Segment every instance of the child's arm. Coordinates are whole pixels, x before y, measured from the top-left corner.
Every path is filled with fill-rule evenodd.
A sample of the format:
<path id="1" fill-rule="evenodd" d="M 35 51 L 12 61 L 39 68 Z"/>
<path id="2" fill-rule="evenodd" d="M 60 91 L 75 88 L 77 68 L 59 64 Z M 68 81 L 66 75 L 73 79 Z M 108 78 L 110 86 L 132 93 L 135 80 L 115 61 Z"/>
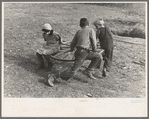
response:
<path id="1" fill-rule="evenodd" d="M 92 51 L 95 52 L 97 48 L 96 35 L 93 29 L 92 29 L 90 33 L 90 40 L 92 48 Z"/>

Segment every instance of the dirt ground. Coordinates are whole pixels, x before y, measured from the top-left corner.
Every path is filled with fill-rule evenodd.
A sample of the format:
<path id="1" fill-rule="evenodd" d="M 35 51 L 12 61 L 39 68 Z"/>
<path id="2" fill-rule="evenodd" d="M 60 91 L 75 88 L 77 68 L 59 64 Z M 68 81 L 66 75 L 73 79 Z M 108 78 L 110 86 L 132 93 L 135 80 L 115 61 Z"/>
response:
<path id="1" fill-rule="evenodd" d="M 102 78 L 101 75 L 102 68 L 96 71 L 94 75 L 99 80 L 92 80 L 81 73 L 88 65 L 89 61 L 85 61 L 83 65 L 77 75 L 72 80 L 60 83 L 56 82 L 54 87 L 49 86 L 44 82 L 50 72 L 46 72 L 45 70 L 36 71 L 35 69 L 38 63 L 38 61 L 35 54 L 38 47 L 40 47 L 41 42 L 43 41 L 42 36 L 41 28 L 42 24 L 49 22 L 53 27 L 53 29 L 59 33 L 65 41 L 71 41 L 74 35 L 79 28 L 79 21 L 81 17 L 86 17 L 90 19 L 90 26 L 94 28 L 92 23 L 96 18 L 101 17 L 104 19 L 112 19 L 116 20 L 119 19 L 142 23 L 145 21 L 145 16 L 139 16 L 135 14 L 127 14 L 127 12 L 122 11 L 112 8 L 101 6 L 85 4 L 34 4 L 14 3 L 8 4 L 8 3 L 4 5 L 4 65 L 3 69 L 4 73 L 4 78 L 2 79 L 4 88 L 4 97 L 30 98 L 85 98 L 141 98 L 146 96 L 146 59 L 146 43 L 145 39 L 137 38 L 126 37 L 122 37 L 114 35 L 114 46 L 113 63 L 111 71 L 106 78 Z M 126 24 L 125 25 L 113 24 L 108 24 L 110 28 L 120 29 L 124 29 L 127 27 L 133 27 Z M 84 81 L 87 80 L 88 82 Z"/>

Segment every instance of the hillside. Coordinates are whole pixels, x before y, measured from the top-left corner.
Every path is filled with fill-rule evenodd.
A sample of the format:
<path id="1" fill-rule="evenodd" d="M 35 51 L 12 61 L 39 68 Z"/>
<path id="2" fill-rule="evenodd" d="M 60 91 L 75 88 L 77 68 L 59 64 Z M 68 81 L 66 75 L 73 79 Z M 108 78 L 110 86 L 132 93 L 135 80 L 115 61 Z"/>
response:
<path id="1" fill-rule="evenodd" d="M 132 12 L 127 9 L 122 9 L 115 7 L 103 6 L 99 5 L 87 4 L 77 4 L 55 3 L 51 4 L 41 3 L 5 3 L 4 8 L 4 77 L 3 81 L 4 85 L 4 97 L 11 97 L 24 98 L 28 97 L 37 98 L 63 98 L 87 98 L 91 97 L 95 98 L 140 98 L 146 96 L 146 71 L 145 67 L 146 57 L 146 42 L 144 38 L 132 37 L 122 37 L 117 35 L 113 35 L 114 39 L 114 49 L 113 62 L 112 69 L 108 77 L 104 80 L 101 76 L 101 69 L 96 71 L 95 75 L 99 79 L 95 81 L 88 78 L 80 72 L 88 65 L 88 61 L 85 61 L 79 72 L 77 77 L 70 81 L 61 83 L 56 83 L 54 87 L 51 87 L 45 84 L 45 80 L 50 72 L 46 72 L 43 70 L 39 71 L 35 71 L 38 61 L 35 54 L 38 47 L 40 47 L 40 42 L 43 42 L 42 35 L 41 26 L 45 23 L 49 22 L 52 26 L 54 30 L 60 34 L 64 40 L 71 41 L 74 35 L 79 28 L 79 22 L 80 18 L 85 17 L 90 20 L 90 27 L 94 27 L 92 23 L 98 18 L 103 18 L 112 31 L 115 31 L 116 33 L 121 32 L 128 31 L 139 25 L 143 25 L 143 27 L 139 27 L 139 31 L 141 28 L 141 33 L 145 31 L 145 15 L 143 11 L 140 14 Z M 135 8 L 131 8 L 132 11 L 135 11 Z M 88 83 L 83 80 L 88 79 Z"/>

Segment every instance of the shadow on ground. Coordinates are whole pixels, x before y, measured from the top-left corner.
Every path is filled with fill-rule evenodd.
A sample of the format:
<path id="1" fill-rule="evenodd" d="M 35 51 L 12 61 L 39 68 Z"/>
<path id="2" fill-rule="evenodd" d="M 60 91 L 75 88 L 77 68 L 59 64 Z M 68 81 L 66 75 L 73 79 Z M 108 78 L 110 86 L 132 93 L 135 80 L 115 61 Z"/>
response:
<path id="1" fill-rule="evenodd" d="M 36 70 L 36 68 L 38 65 L 38 60 L 37 60 L 35 55 L 27 55 L 27 59 L 26 56 L 22 56 L 18 55 L 20 56 L 16 55 L 14 56 L 10 55 L 6 55 L 5 53 L 4 58 L 4 62 L 9 63 L 7 64 L 13 63 L 20 67 L 21 67 L 27 71 L 36 75 L 40 77 L 43 77 L 43 79 L 46 79 L 47 77 L 48 72 L 45 72 L 44 68 L 43 70 Z M 44 80 L 40 79 L 39 78 L 39 82 L 44 83 Z"/>
<path id="2" fill-rule="evenodd" d="M 20 67 L 21 67 L 27 71 L 40 77 L 42 77 L 38 79 L 38 82 L 42 83 L 46 85 L 48 85 L 46 80 L 48 79 L 48 75 L 51 74 L 55 74 L 58 78 L 58 75 L 61 69 L 62 70 L 66 70 L 64 69 L 69 68 L 74 64 L 67 62 L 53 62 L 54 64 L 54 66 L 51 71 L 46 70 L 44 69 L 40 70 L 36 70 L 36 68 L 38 65 L 38 60 L 35 55 L 30 54 L 26 56 L 17 55 L 13 56 L 14 55 L 5 54 L 4 57 L 4 61 L 8 63 L 8 64 L 11 63 L 15 64 Z M 83 82 L 86 82 L 86 80 L 82 79 L 82 75 L 81 77 L 80 74 L 76 76 L 72 79 Z M 57 84 L 61 82 L 56 81 L 53 83 L 57 83 Z M 47 65 L 47 62 L 45 62 L 45 65 Z M 62 81 L 61 83 L 63 83 Z"/>

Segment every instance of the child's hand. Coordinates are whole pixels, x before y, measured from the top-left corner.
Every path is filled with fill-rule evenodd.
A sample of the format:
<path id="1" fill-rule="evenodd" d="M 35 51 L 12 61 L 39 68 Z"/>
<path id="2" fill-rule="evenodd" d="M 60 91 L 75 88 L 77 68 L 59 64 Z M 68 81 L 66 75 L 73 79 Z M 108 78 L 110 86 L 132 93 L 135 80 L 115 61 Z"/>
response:
<path id="1" fill-rule="evenodd" d="M 42 55 L 43 54 L 43 50 L 42 49 L 38 49 L 37 52 Z"/>

